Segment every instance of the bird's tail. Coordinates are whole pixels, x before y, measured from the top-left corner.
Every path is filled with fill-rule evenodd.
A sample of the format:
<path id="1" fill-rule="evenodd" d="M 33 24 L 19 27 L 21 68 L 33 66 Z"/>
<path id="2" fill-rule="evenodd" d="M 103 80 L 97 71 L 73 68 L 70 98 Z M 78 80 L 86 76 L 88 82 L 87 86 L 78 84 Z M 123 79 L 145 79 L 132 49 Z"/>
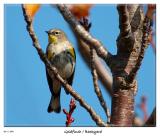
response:
<path id="1" fill-rule="evenodd" d="M 59 113 L 60 113 L 61 109 L 60 98 L 60 94 L 59 94 L 55 96 L 52 95 L 51 98 L 50 103 L 48 107 L 48 113 L 50 113 L 54 111 L 54 112 Z"/>

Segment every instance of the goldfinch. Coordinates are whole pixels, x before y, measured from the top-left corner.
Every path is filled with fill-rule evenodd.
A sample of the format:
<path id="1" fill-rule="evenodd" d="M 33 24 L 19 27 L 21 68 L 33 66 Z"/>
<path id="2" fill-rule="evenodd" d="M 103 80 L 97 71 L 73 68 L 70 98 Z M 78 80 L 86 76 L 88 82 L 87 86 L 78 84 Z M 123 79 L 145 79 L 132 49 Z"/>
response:
<path id="1" fill-rule="evenodd" d="M 73 80 L 75 70 L 76 56 L 75 51 L 72 45 L 67 38 L 67 37 L 63 31 L 59 29 L 52 29 L 48 31 L 46 31 L 48 35 L 48 42 L 49 42 L 46 50 L 46 54 L 48 59 L 54 67 L 56 67 L 60 76 L 64 79 L 71 85 Z M 57 80 L 52 71 L 46 68 L 46 74 L 50 91 L 51 93 L 51 99 L 48 108 L 48 113 L 53 112 L 53 111 L 56 113 L 60 113 L 61 109 L 60 99 L 61 87 L 61 83 Z M 66 93 L 67 94 L 68 94 L 67 90 Z"/>

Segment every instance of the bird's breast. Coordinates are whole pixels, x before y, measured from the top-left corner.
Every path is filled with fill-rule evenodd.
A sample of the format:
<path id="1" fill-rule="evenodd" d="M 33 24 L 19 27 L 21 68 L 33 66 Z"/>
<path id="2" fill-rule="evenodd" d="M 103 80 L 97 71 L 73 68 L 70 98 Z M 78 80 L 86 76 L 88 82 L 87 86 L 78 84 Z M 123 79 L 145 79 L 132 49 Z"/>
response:
<path id="1" fill-rule="evenodd" d="M 65 79 L 69 78 L 72 74 L 74 70 L 75 64 L 75 63 L 71 55 L 66 51 L 63 51 L 58 54 L 54 55 L 54 57 L 50 59 L 51 64 L 56 67 L 60 75 Z"/>

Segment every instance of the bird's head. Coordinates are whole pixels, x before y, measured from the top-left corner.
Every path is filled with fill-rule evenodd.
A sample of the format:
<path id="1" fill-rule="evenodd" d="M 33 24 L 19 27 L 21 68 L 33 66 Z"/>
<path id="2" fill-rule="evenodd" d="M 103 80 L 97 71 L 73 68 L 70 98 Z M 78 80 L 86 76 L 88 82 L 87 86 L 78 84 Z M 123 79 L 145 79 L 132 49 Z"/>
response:
<path id="1" fill-rule="evenodd" d="M 62 42 L 66 40 L 67 40 L 65 33 L 61 30 L 59 29 L 52 29 L 48 31 L 45 32 L 48 34 L 48 39 L 49 43 L 58 44 L 56 43 Z"/>

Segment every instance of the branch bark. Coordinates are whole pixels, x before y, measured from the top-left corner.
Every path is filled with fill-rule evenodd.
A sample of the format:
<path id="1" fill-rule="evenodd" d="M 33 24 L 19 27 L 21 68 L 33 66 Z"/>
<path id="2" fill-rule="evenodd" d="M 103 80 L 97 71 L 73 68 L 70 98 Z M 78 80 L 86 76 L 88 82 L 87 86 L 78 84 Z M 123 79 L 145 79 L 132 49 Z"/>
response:
<path id="1" fill-rule="evenodd" d="M 94 61 L 93 59 L 95 69 L 99 76 L 102 83 L 106 89 L 106 90 L 110 95 L 111 97 L 112 95 L 112 78 L 109 73 L 100 60 L 99 56 L 98 58 L 96 51 L 94 54 Z M 88 46 L 75 32 L 75 34 L 78 44 L 79 50 L 83 58 L 87 64 L 89 68 L 90 67 L 91 68 L 90 62 L 89 60 L 90 56 L 90 52 L 92 47 L 89 48 L 89 44 Z M 90 24 L 88 19 L 84 17 L 80 21 L 79 19 L 80 24 L 84 27 L 87 32 L 89 32 L 92 25 L 90 21 Z M 75 31 L 72 28 L 73 32 Z"/>
<path id="2" fill-rule="evenodd" d="M 133 121 L 134 117 L 134 96 L 136 92 L 137 88 L 137 82 L 134 77 L 133 81 L 129 80 L 129 75 L 132 70 L 135 66 L 137 62 L 137 59 L 139 55 L 139 51 L 141 44 L 141 37 L 142 37 L 141 33 L 142 29 L 143 15 L 140 11 L 141 9 L 136 12 L 139 12 L 140 16 L 138 16 L 138 26 L 136 30 L 135 31 L 131 31 L 131 27 L 128 23 L 132 22 L 128 19 L 131 19 L 130 15 L 127 10 L 127 5 L 118 5 L 118 11 L 120 19 L 119 18 L 120 23 L 119 27 L 120 29 L 120 33 L 117 39 L 117 55 L 115 55 L 112 61 L 111 72 L 112 70 L 113 80 L 113 92 L 112 103 L 111 110 L 112 108 L 111 120 L 111 124 L 113 124 L 116 126 L 132 126 Z M 137 17 L 137 14 L 134 14 L 133 18 Z M 133 6 L 135 5 L 131 5 L 129 6 Z"/>
<path id="3" fill-rule="evenodd" d="M 112 77 L 104 65 L 100 59 L 97 55 L 98 54 L 95 54 L 94 65 L 95 63 L 95 68 L 97 72 L 99 79 L 102 83 L 104 87 L 105 88 L 107 93 L 112 97 L 113 94 L 112 87 L 113 80 Z M 81 39 L 77 37 L 78 44 L 79 50 L 84 60 L 88 66 L 89 68 L 90 66 L 90 62 L 88 58 L 90 57 L 90 49 L 86 43 L 81 40 L 79 40 Z"/>
<path id="4" fill-rule="evenodd" d="M 111 124 L 113 124 L 116 126 L 132 126 L 133 121 L 134 117 L 134 97 L 136 93 L 137 89 L 137 82 L 135 78 L 140 67 L 142 62 L 147 45 L 148 37 L 148 33 L 150 32 L 151 20 L 146 16 L 145 20 L 143 19 L 144 17 L 141 7 L 136 5 L 129 5 L 134 7 L 127 10 L 133 10 L 132 14 L 128 14 L 126 9 L 127 5 L 119 5 L 122 6 L 121 9 L 118 5 L 119 14 L 120 18 L 119 21 L 120 32 L 119 36 L 117 40 L 117 55 L 115 55 L 112 61 L 111 72 L 112 70 L 113 80 L 113 90 L 112 105 Z M 135 12 L 133 15 L 134 10 L 135 11 Z"/>
<path id="5" fill-rule="evenodd" d="M 119 14 L 119 24 L 120 22 L 119 26 L 120 30 L 120 34 L 123 36 L 129 35 L 131 32 L 131 27 L 129 21 L 129 14 L 127 9 L 127 5 L 118 5 L 117 7 Z"/>
<path id="6" fill-rule="evenodd" d="M 98 84 L 98 77 L 95 67 L 94 63 L 95 55 L 96 51 L 95 53 L 94 50 L 91 46 L 90 50 L 90 54 L 91 58 L 90 56 L 91 64 L 91 71 L 93 79 L 93 81 L 95 92 L 103 109 L 107 117 L 107 122 L 110 123 L 110 113 L 109 108 L 108 108 L 104 99 L 100 88 Z"/>
<path id="7" fill-rule="evenodd" d="M 151 32 L 152 22 L 153 20 L 152 19 L 154 11 L 151 9 L 149 11 L 149 7 L 148 10 L 146 14 L 145 18 L 143 22 L 143 27 L 142 31 L 143 29 L 142 33 L 143 31 L 141 46 L 141 50 L 139 54 L 139 56 L 137 60 L 137 64 L 135 66 L 132 70 L 129 76 L 129 80 L 133 81 L 133 80 L 135 77 L 141 65 L 142 61 L 144 57 L 145 51 L 147 48 L 149 44 L 149 37 Z"/>
<path id="8" fill-rule="evenodd" d="M 63 79 L 58 73 L 57 69 L 54 67 L 52 65 L 48 59 L 47 59 L 46 55 L 41 48 L 40 43 L 39 45 L 38 38 L 36 36 L 33 28 L 32 19 L 27 15 L 24 5 L 22 5 L 22 7 L 24 18 L 27 24 L 27 30 L 32 40 L 34 48 L 35 47 L 37 51 L 37 54 L 38 52 L 40 58 L 48 69 L 49 69 L 53 72 L 55 76 L 61 83 L 65 90 L 66 89 L 80 104 L 80 105 L 88 111 L 91 117 L 95 122 L 98 126 L 108 126 L 108 124 L 104 123 L 102 120 L 96 113 L 92 108 L 92 107 L 87 104 L 79 94 L 77 94 L 75 90 L 64 80 Z"/>
<path id="9" fill-rule="evenodd" d="M 103 109 L 106 115 L 107 119 L 107 123 L 110 123 L 110 113 L 109 108 L 108 108 L 104 99 L 100 88 L 98 84 L 98 77 L 95 65 L 95 56 L 97 55 L 96 52 L 93 47 L 88 48 L 90 49 L 90 53 L 88 58 L 90 58 L 90 64 L 91 70 L 93 81 L 94 89 L 96 94 Z M 87 32 L 89 32 L 91 27 L 91 22 L 90 24 L 87 18 L 83 18 L 83 19 L 79 21 L 82 26 L 84 27 Z M 81 43 L 85 43 L 80 39 L 82 38 L 79 38 L 76 34 L 77 39 L 80 43 L 81 40 Z M 87 45 L 86 47 L 88 47 Z"/>

